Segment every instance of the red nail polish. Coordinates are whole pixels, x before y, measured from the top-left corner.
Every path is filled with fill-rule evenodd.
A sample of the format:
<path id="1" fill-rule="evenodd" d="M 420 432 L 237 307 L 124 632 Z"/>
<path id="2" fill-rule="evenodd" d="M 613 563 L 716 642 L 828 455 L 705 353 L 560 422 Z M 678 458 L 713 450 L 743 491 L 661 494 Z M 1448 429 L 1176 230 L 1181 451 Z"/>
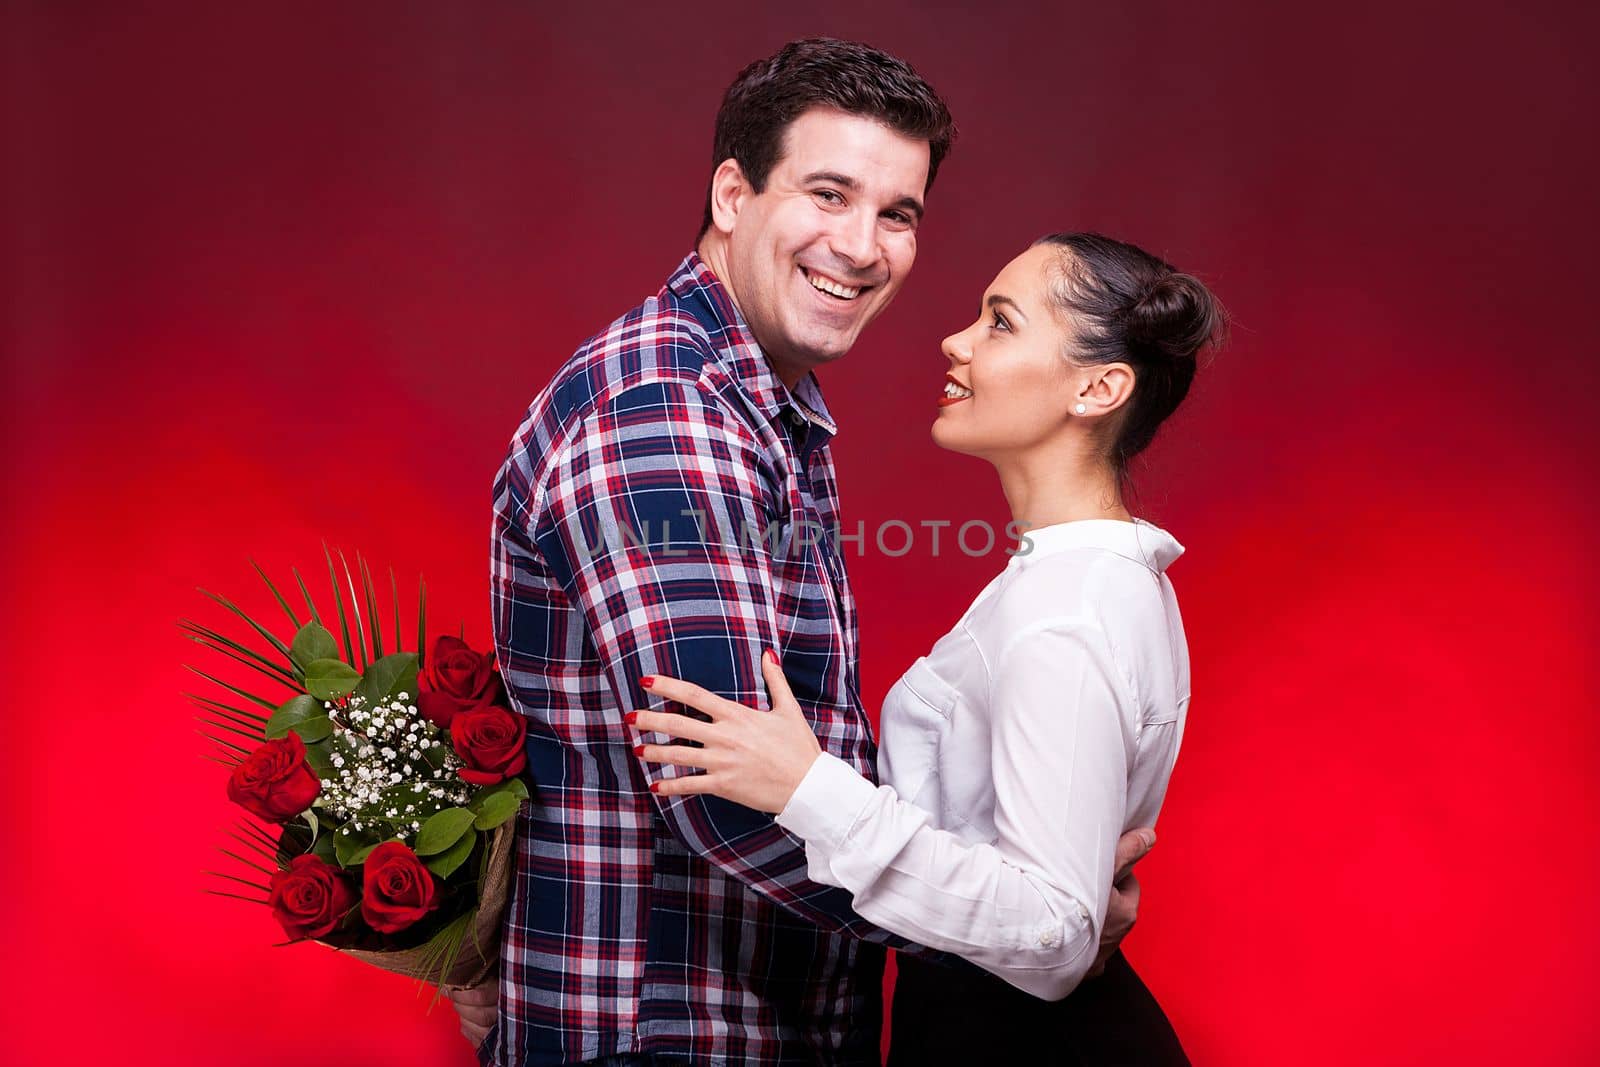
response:
<path id="1" fill-rule="evenodd" d="M 652 781 L 649 787 L 651 792 L 655 793 L 659 793 L 659 782 Z"/>
<path id="2" fill-rule="evenodd" d="M 635 711 L 631 711 L 625 715 L 625 722 L 631 725 L 637 722 L 639 712 Z"/>
<path id="3" fill-rule="evenodd" d="M 654 683 L 654 676 L 645 676 L 641 679 L 640 683 L 643 688 L 648 689 L 652 688 Z"/>
<path id="4" fill-rule="evenodd" d="M 642 758 L 644 754 L 644 745 L 637 745 L 632 749 L 635 755 Z"/>
<path id="5" fill-rule="evenodd" d="M 771 662 L 776 665 L 780 662 L 779 657 L 775 649 L 770 648 L 766 650 L 765 655 L 770 658 Z"/>

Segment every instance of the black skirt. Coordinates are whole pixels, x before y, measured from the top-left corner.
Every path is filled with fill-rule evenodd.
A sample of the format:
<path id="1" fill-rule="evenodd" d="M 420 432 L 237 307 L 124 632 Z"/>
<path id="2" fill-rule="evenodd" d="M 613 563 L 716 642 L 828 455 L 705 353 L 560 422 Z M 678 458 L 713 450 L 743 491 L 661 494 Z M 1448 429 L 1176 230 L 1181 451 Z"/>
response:
<path id="1" fill-rule="evenodd" d="M 1060 1065 L 1064 1067 L 1163 1067 L 1189 1064 L 1178 1037 L 1157 1001 L 1119 950 L 1108 962 L 1103 975 L 1085 979 L 1069 997 L 1055 1002 L 1041 1000 L 962 960 L 950 967 L 899 954 L 887 1067 L 918 1067 L 943 1064 L 977 1064 Z"/>

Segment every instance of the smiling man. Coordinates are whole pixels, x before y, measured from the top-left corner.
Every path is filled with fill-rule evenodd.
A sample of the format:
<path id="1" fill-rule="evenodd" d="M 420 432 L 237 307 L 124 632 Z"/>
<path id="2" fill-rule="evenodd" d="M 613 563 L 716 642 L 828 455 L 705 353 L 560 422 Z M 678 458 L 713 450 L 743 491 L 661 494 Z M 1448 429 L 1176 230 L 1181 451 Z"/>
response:
<path id="1" fill-rule="evenodd" d="M 708 796 L 657 796 L 624 716 L 651 703 L 639 680 L 655 673 L 690 679 L 736 702 L 766 704 L 760 656 L 774 648 L 822 747 L 876 782 L 876 746 L 859 697 L 856 607 L 837 548 L 827 536 L 791 536 L 795 530 L 836 530 L 839 514 L 829 442 L 836 429 L 812 371 L 843 356 L 901 289 L 914 263 L 925 199 L 955 132 L 946 104 L 904 63 L 862 44 L 819 39 L 794 42 L 739 74 L 717 115 L 712 175 L 699 242 L 657 292 L 582 345 L 529 407 L 495 485 L 491 594 L 497 652 L 513 703 L 527 718 L 532 803 L 518 819 L 519 855 L 506 922 L 495 1022 L 479 1044 L 480 1061 L 497 1065 L 661 1062 L 878 1064 L 884 946 L 934 957 L 856 916 L 848 892 L 808 880 L 804 846 L 765 814 Z M 495 1015 L 481 990 L 453 995 L 470 1038 Z M 779 545 L 738 533 L 777 530 Z"/>

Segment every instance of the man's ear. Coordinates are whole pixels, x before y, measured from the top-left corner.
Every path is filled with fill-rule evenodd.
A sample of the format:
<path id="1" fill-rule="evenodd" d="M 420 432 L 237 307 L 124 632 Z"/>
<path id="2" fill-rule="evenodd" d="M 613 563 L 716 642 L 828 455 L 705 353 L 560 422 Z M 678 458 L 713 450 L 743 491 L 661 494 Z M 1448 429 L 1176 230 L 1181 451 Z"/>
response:
<path id="1" fill-rule="evenodd" d="M 737 161 L 731 157 L 721 162 L 713 175 L 711 183 L 711 201 L 713 227 L 725 234 L 732 232 L 740 210 L 752 190 Z"/>

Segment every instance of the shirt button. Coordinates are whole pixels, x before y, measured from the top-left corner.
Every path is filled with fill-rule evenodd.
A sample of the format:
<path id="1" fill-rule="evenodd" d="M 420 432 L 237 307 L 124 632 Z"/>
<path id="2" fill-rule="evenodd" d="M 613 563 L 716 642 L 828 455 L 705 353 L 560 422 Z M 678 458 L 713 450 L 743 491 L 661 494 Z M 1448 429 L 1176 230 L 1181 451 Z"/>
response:
<path id="1" fill-rule="evenodd" d="M 1085 921 L 1089 920 L 1090 916 L 1088 910 L 1083 904 L 1079 903 L 1076 910 L 1079 918 Z"/>
<path id="2" fill-rule="evenodd" d="M 1037 933 L 1036 940 L 1040 946 L 1051 948 L 1057 947 L 1061 942 L 1061 935 L 1059 929 L 1054 926 L 1041 926 Z"/>

